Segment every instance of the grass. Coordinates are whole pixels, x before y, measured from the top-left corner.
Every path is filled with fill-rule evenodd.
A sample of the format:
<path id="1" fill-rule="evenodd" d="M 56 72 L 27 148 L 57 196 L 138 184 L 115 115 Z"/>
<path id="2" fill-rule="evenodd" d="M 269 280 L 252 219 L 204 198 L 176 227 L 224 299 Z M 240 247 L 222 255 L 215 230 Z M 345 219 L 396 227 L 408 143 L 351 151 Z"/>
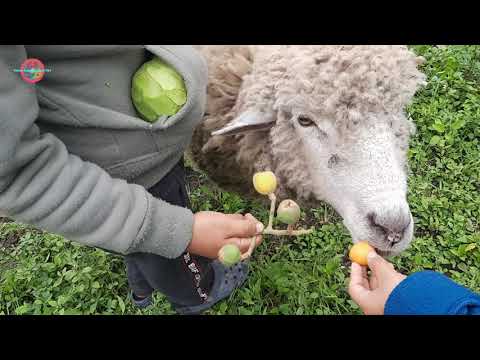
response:
<path id="1" fill-rule="evenodd" d="M 429 85 L 417 94 L 408 111 L 415 121 L 418 130 L 409 150 L 410 175 L 408 196 L 416 224 L 416 238 L 409 249 L 394 261 L 398 269 L 405 273 L 426 269 L 440 271 L 462 284 L 480 293 L 480 46 L 450 46 L 443 48 L 428 46 L 411 46 L 428 60 L 422 69 L 428 76 Z M 151 309 L 142 312 L 133 308 L 126 297 L 128 289 L 122 258 L 107 253 L 68 242 L 57 236 L 40 232 L 14 222 L 2 222 L 0 228 L 0 314 L 173 314 L 171 307 L 160 294 L 155 294 L 155 304 Z M 310 210 L 303 215 L 306 224 L 322 218 L 328 212 L 330 223 L 319 228 L 313 234 L 287 242 L 267 237 L 259 249 L 254 253 L 251 276 L 244 287 L 238 290 L 227 300 L 215 306 L 208 314 L 304 314 L 359 314 L 359 310 L 346 293 L 348 269 L 344 260 L 350 241 L 349 234 L 329 207 Z M 213 210 L 225 212 L 251 212 L 263 221 L 267 221 L 267 210 L 257 203 L 244 200 L 237 195 L 220 191 L 202 175 L 189 171 L 189 180 L 192 184 L 190 193 L 194 210 Z"/>

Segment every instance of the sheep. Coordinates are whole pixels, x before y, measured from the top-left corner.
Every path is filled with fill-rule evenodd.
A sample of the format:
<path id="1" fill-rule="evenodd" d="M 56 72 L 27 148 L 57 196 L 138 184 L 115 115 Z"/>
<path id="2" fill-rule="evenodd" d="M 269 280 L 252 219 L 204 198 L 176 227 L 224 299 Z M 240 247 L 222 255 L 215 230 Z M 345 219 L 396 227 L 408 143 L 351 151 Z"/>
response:
<path id="1" fill-rule="evenodd" d="M 413 237 L 413 219 L 407 200 L 407 153 L 410 136 L 416 132 L 414 124 L 404 111 L 420 87 L 426 84 L 426 77 L 418 68 L 425 59 L 417 56 L 405 46 L 276 45 L 260 46 L 225 46 L 205 45 L 196 47 L 204 57 L 208 66 L 209 75 L 207 108 L 203 121 L 196 127 L 188 153 L 194 164 L 222 188 L 251 197 L 255 195 L 250 181 L 255 172 L 271 170 L 276 174 L 279 182 L 277 197 L 297 199 L 304 206 L 318 206 L 321 201 L 330 204 L 342 218 L 355 243 L 365 239 L 384 256 L 397 255 L 408 247 Z"/>

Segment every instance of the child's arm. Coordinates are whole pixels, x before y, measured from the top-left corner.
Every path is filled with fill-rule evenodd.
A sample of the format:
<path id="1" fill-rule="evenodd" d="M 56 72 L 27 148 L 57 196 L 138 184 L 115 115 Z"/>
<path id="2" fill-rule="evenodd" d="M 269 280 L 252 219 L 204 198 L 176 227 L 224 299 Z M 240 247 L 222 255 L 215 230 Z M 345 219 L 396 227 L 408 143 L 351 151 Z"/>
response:
<path id="1" fill-rule="evenodd" d="M 34 86 L 26 83 L 13 70 L 21 65 L 28 55 L 22 45 L 5 45 L 0 48 L 0 213 L 11 218 L 66 237 L 71 240 L 90 246 L 102 248 L 116 253 L 149 252 L 171 258 L 180 256 L 192 239 L 193 214 L 190 210 L 174 206 L 154 198 L 141 186 L 130 184 L 123 180 L 113 178 L 104 170 L 69 153 L 63 143 L 52 134 L 41 134 L 35 123 L 40 111 Z"/>
<path id="2" fill-rule="evenodd" d="M 431 271 L 423 271 L 411 275 L 401 282 L 391 293 L 385 305 L 384 315 L 480 315 L 480 296 L 476 294 L 464 287 L 457 284 L 447 277 L 439 273 Z"/>
<path id="3" fill-rule="evenodd" d="M 352 298 L 360 307 L 365 314 L 370 315 L 466 315 L 480 315 L 480 296 L 454 282 L 442 274 L 430 271 L 419 272 L 406 277 L 395 270 L 393 265 L 375 253 L 375 251 L 371 251 L 368 255 L 368 266 L 371 270 L 371 275 L 367 276 L 367 268 L 356 263 L 352 263 L 349 293 Z"/>

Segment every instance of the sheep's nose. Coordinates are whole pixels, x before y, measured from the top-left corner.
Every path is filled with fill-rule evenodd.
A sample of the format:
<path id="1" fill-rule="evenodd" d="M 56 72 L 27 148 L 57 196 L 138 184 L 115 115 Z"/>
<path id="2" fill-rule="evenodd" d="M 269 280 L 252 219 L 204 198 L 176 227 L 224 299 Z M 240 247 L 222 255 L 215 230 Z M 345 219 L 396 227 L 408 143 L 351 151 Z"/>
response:
<path id="1" fill-rule="evenodd" d="M 385 241 L 393 245 L 401 241 L 404 233 L 410 225 L 411 219 L 411 214 L 408 208 L 400 207 L 396 207 L 388 210 L 380 212 L 378 211 L 369 213 L 368 218 L 371 226 L 382 232 L 385 236 Z"/>

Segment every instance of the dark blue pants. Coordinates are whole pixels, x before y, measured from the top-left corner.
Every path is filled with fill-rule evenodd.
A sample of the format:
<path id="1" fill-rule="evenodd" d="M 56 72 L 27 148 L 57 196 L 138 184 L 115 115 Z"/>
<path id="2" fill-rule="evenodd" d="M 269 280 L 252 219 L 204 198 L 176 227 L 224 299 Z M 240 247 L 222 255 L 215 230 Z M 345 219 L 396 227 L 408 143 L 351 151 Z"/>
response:
<path id="1" fill-rule="evenodd" d="M 154 254 L 138 253 L 127 255 L 125 260 L 129 285 L 134 294 L 138 296 L 146 296 L 157 290 L 166 296 L 169 301 L 175 305 L 197 305 L 203 302 L 206 298 L 213 282 L 213 271 L 210 266 L 211 260 L 186 253 L 175 259 L 169 259 Z M 185 184 L 185 170 L 182 159 L 160 182 L 148 190 L 154 196 L 175 205 L 191 208 Z"/>

